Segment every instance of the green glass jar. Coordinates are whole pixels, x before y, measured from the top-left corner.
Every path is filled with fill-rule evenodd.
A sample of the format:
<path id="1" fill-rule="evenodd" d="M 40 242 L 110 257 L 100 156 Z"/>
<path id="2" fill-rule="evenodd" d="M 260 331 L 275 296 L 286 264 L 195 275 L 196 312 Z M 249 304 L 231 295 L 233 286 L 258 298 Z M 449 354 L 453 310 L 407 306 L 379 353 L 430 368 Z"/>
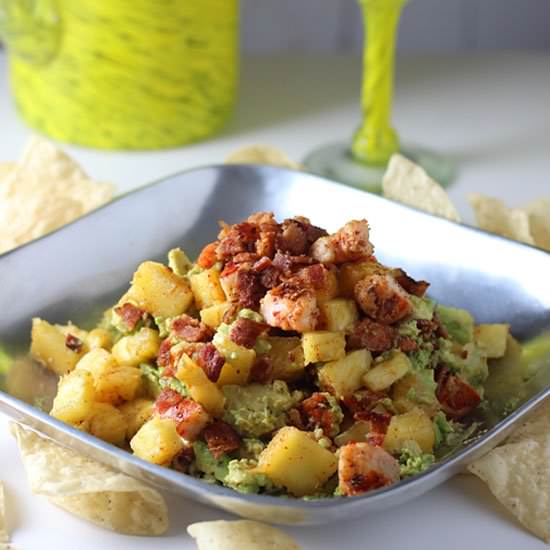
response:
<path id="1" fill-rule="evenodd" d="M 31 127 L 58 140 L 105 149 L 155 149 L 175 146 L 205 138 L 220 128 L 231 113 L 235 98 L 238 64 L 238 0 L 0 0 L 0 34 L 8 46 L 11 85 L 19 112 Z"/>

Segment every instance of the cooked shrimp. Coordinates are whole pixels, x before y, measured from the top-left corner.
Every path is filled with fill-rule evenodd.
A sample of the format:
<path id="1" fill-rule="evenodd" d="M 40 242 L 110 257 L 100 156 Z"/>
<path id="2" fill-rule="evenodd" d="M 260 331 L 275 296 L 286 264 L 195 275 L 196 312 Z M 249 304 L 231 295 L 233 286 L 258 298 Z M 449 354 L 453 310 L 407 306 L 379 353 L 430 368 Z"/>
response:
<path id="1" fill-rule="evenodd" d="M 340 450 L 338 466 L 339 489 L 344 495 L 349 496 L 357 495 L 392 484 L 398 481 L 400 477 L 400 468 L 396 459 L 379 446 L 375 446 L 365 442 L 355 442 L 344 445 Z"/>
<path id="2" fill-rule="evenodd" d="M 367 220 L 351 220 L 335 233 L 329 236 L 319 238 L 313 244 L 311 248 L 311 254 L 314 259 L 322 263 L 341 263 L 369 258 L 373 253 L 373 246 L 369 240 L 369 228 Z"/>
<path id="3" fill-rule="evenodd" d="M 386 274 L 380 274 L 374 273 L 367 276 L 355 284 L 354 291 L 354 295 L 357 302 L 363 311 L 370 317 L 376 321 L 385 325 L 389 325 L 402 319 L 412 312 L 412 302 L 408 294 L 396 281 L 393 276 Z"/>
<path id="4" fill-rule="evenodd" d="M 320 314 L 315 293 L 312 289 L 297 278 L 292 278 L 267 292 L 260 304 L 260 311 L 267 323 L 273 327 L 278 327 L 284 330 L 292 330 L 300 332 L 307 332 L 315 330 Z"/>

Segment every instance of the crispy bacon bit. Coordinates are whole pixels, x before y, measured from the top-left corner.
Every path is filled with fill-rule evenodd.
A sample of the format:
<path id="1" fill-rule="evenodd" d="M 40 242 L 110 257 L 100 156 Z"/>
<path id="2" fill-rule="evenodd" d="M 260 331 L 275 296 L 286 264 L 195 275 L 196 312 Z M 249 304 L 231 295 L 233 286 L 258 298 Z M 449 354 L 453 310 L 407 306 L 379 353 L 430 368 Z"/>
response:
<path id="1" fill-rule="evenodd" d="M 217 245 L 216 252 L 217 259 L 222 260 L 230 259 L 240 253 L 245 252 L 255 252 L 255 243 L 258 236 L 257 226 L 254 223 L 244 222 L 235 225 L 225 226 L 221 231 L 219 235 L 219 244 Z"/>
<path id="2" fill-rule="evenodd" d="M 69 349 L 77 353 L 81 352 L 83 347 L 83 343 L 81 339 L 70 333 L 66 335 L 65 342 L 65 346 Z"/>
<path id="3" fill-rule="evenodd" d="M 208 377 L 212 382 L 216 382 L 219 378 L 222 369 L 225 363 L 225 359 L 219 352 L 213 344 L 209 343 L 201 347 L 197 354 L 197 361 Z"/>
<path id="4" fill-rule="evenodd" d="M 356 300 L 363 311 L 371 318 L 385 325 L 389 325 L 402 319 L 412 312 L 412 303 L 407 293 L 400 287 L 392 276 L 388 274 L 383 274 L 373 273 L 356 283 L 354 290 L 354 295 Z"/>
<path id="5" fill-rule="evenodd" d="M 345 397 L 343 401 L 345 406 L 350 410 L 355 419 L 362 419 L 375 406 L 377 402 L 386 396 L 382 393 L 374 392 L 367 389 L 363 389 Z"/>
<path id="6" fill-rule="evenodd" d="M 281 232 L 278 236 L 276 243 L 277 249 L 283 252 L 286 252 L 292 255 L 299 255 L 306 254 L 309 248 L 307 234 L 303 226 L 298 220 L 292 219 L 285 219 L 281 227 Z"/>
<path id="7" fill-rule="evenodd" d="M 256 244 L 256 252 L 259 256 L 264 257 L 273 258 L 276 250 L 276 244 L 278 236 L 280 232 L 280 226 L 272 217 L 270 221 L 259 223 L 259 235 Z"/>
<path id="8" fill-rule="evenodd" d="M 247 263 L 248 264 L 256 262 L 261 258 L 256 253 L 248 252 L 241 252 L 234 256 L 232 260 L 233 263 L 238 265 L 239 264 Z"/>
<path id="9" fill-rule="evenodd" d="M 121 306 L 115 308 L 114 311 L 122 320 L 124 324 L 127 328 L 130 331 L 134 330 L 138 322 L 144 318 L 146 314 L 145 311 L 130 303 L 126 302 Z"/>
<path id="10" fill-rule="evenodd" d="M 413 338 L 405 336 L 401 336 L 398 341 L 398 345 L 400 350 L 405 353 L 415 351 L 419 348 L 417 343 Z"/>
<path id="11" fill-rule="evenodd" d="M 262 286 L 266 289 L 270 289 L 276 287 L 280 282 L 280 272 L 273 266 L 271 266 L 261 271 L 260 276 L 260 282 Z"/>
<path id="12" fill-rule="evenodd" d="M 422 280 L 418 281 L 409 276 L 403 269 L 398 268 L 393 270 L 392 269 L 392 273 L 398 283 L 403 289 L 409 293 L 419 297 L 423 297 L 427 290 L 430 285 L 427 281 Z"/>
<path id="13" fill-rule="evenodd" d="M 277 252 L 273 260 L 273 266 L 277 268 L 282 274 L 288 277 L 292 276 L 293 270 L 313 263 L 313 259 L 306 255 L 291 255 Z"/>
<path id="14" fill-rule="evenodd" d="M 382 446 L 384 441 L 385 433 L 373 431 L 374 432 L 369 432 L 366 436 L 366 441 L 372 446 Z"/>
<path id="15" fill-rule="evenodd" d="M 222 318 L 222 322 L 226 324 L 231 324 L 237 317 L 240 310 L 240 308 L 238 304 L 237 304 L 232 303 L 229 307 L 224 313 Z"/>
<path id="16" fill-rule="evenodd" d="M 157 398 L 154 407 L 154 413 L 158 414 L 161 418 L 172 418 L 176 423 L 176 428 L 179 435 L 190 441 L 194 440 L 204 428 L 210 420 L 210 416 L 208 414 L 200 404 L 190 399 L 182 397 L 179 393 L 165 387 Z"/>
<path id="17" fill-rule="evenodd" d="M 191 465 L 195 457 L 194 450 L 192 445 L 185 445 L 180 451 L 172 460 L 170 467 L 177 471 L 184 473 L 187 473 L 190 465 Z"/>
<path id="18" fill-rule="evenodd" d="M 322 428 L 325 435 L 329 437 L 333 437 L 338 433 L 339 427 L 339 419 L 335 417 L 335 412 L 331 407 L 326 395 L 319 392 L 314 392 L 311 396 L 300 403 L 299 408 L 303 422 L 307 430 L 312 430 L 318 427 Z"/>
<path id="19" fill-rule="evenodd" d="M 303 419 L 300 411 L 296 408 L 292 408 L 287 412 L 289 423 L 294 426 L 304 431 L 308 430 L 307 429 Z"/>
<path id="20" fill-rule="evenodd" d="M 230 340 L 237 344 L 245 347 L 251 349 L 255 346 L 258 336 L 268 327 L 265 324 L 256 322 L 252 320 L 244 318 L 240 318 L 235 321 L 229 335 Z"/>
<path id="21" fill-rule="evenodd" d="M 219 242 L 215 241 L 210 243 L 203 248 L 197 259 L 196 264 L 205 269 L 209 269 L 216 263 L 217 259 L 216 254 L 216 250 Z"/>
<path id="22" fill-rule="evenodd" d="M 464 416 L 470 412 L 478 406 L 481 400 L 480 396 L 474 388 L 457 375 L 450 372 L 449 368 L 443 367 L 437 374 L 437 384 L 436 395 L 444 412 L 452 418 L 459 418 Z"/>
<path id="23" fill-rule="evenodd" d="M 239 448 L 240 444 L 240 438 L 237 432 L 228 424 L 222 421 L 217 421 L 204 428 L 203 435 L 209 450 L 215 459 L 219 458 L 223 455 Z"/>
<path id="24" fill-rule="evenodd" d="M 185 314 L 183 314 L 171 322 L 171 331 L 179 338 L 188 342 L 194 343 L 197 342 L 205 342 L 211 340 L 213 336 L 213 330 L 203 323 Z"/>
<path id="25" fill-rule="evenodd" d="M 370 424 L 372 433 L 385 434 L 390 423 L 392 415 L 386 412 L 379 412 L 372 410 L 368 411 L 358 411 L 354 414 L 354 418 L 358 420 L 368 421 Z"/>
<path id="26" fill-rule="evenodd" d="M 273 363 L 271 357 L 264 355 L 262 355 L 257 357 L 250 371 L 248 382 L 251 383 L 266 384 L 270 383 L 273 379 Z"/>
<path id="27" fill-rule="evenodd" d="M 398 481 L 400 476 L 400 468 L 396 459 L 379 446 L 374 446 L 366 442 L 354 442 L 347 444 L 340 448 L 338 467 L 339 488 L 342 493 L 347 496 L 357 495 L 392 484 Z"/>
<path id="28" fill-rule="evenodd" d="M 393 348 L 398 333 L 395 328 L 382 324 L 367 318 L 365 318 L 357 324 L 353 332 L 348 338 L 347 344 L 350 349 L 358 349 L 365 348 L 372 352 L 380 352 L 387 351 Z"/>
<path id="29" fill-rule="evenodd" d="M 169 338 L 167 338 L 162 341 L 158 351 L 157 360 L 157 364 L 161 367 L 169 367 L 171 360 L 171 352 L 170 354 L 172 344 Z"/>
<path id="30" fill-rule="evenodd" d="M 256 309 L 258 308 L 260 300 L 264 294 L 265 290 L 260 281 L 258 274 L 248 270 L 238 270 L 236 284 L 236 291 L 239 304 L 245 308 Z"/>

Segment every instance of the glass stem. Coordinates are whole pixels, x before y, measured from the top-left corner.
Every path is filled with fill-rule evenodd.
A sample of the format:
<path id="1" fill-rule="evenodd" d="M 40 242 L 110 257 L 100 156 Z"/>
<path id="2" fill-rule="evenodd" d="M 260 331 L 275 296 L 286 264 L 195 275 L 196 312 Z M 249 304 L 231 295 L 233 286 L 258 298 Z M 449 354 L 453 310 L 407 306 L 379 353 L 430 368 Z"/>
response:
<path id="1" fill-rule="evenodd" d="M 382 165 L 387 163 L 391 155 L 399 150 L 399 142 L 397 134 L 391 125 L 391 116 L 393 92 L 393 81 L 398 24 L 404 0 L 359 0 L 363 12 L 365 39 L 364 43 L 362 95 L 361 102 L 364 122 L 354 136 L 352 146 L 352 154 L 356 159 L 366 163 Z"/>

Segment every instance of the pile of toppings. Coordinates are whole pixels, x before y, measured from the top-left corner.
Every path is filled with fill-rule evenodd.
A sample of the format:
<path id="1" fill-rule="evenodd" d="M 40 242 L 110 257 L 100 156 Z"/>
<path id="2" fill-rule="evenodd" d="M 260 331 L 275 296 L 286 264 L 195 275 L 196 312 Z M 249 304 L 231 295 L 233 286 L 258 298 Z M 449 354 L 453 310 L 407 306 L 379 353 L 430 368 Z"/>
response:
<path id="1" fill-rule="evenodd" d="M 385 267 L 374 257 L 367 220 L 353 220 L 331 235 L 302 216 L 277 222 L 271 212 L 260 212 L 234 225 L 223 224 L 217 240 L 205 246 L 194 265 L 180 249 L 170 251 L 168 266 L 152 262 L 141 263 L 125 296 L 107 313 L 101 326 L 88 333 L 39 321 L 33 329 L 33 355 L 45 363 L 44 324 L 65 334 L 64 365 L 48 365 L 63 376 L 52 411 L 53 415 L 116 444 L 129 446 L 137 456 L 239 491 L 313 498 L 357 495 L 388 485 L 429 468 L 438 455 L 461 443 L 472 431 L 470 413 L 481 403 L 488 359 L 504 355 L 508 325 L 476 325 L 468 311 L 436 305 L 426 294 L 428 282 L 415 280 L 401 269 Z M 90 403 L 75 413 L 70 402 L 76 387 Z M 114 436 L 110 427 L 120 423 L 124 424 Z"/>

